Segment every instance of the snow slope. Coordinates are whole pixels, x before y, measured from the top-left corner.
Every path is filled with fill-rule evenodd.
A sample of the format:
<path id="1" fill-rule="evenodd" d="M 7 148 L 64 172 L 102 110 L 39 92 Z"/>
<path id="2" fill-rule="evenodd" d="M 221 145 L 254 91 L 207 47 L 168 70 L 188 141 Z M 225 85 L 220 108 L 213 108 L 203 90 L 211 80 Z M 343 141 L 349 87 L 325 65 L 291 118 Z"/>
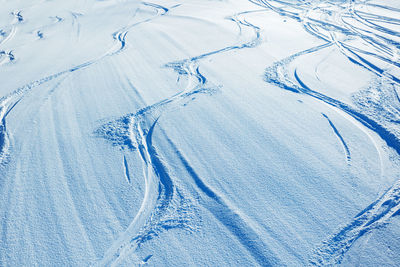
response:
<path id="1" fill-rule="evenodd" d="M 400 4 L 393 0 L 307 0 L 203 0 L 144 2 L 132 0 L 96 0 L 74 1 L 46 0 L 0 0 L 0 211 L 1 221 L 0 266 L 282 266 L 327 265 L 396 266 L 400 264 L 400 179 Z"/>

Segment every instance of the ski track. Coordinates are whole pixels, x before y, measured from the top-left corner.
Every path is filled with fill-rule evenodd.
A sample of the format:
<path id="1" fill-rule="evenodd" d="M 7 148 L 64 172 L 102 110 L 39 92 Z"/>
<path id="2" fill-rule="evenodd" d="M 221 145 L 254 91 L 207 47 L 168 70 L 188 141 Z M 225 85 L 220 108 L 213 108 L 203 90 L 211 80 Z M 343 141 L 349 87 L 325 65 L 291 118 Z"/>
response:
<path id="1" fill-rule="evenodd" d="M 73 26 L 76 30 L 76 37 L 79 42 L 81 30 L 81 25 L 79 21 L 79 17 L 82 16 L 83 16 L 83 14 L 75 12 L 71 12 L 72 20 L 72 28 Z M 57 19 L 57 22 L 59 22 L 62 20 Z"/>
<path id="2" fill-rule="evenodd" d="M 400 183 L 398 181 L 377 200 L 357 215 L 356 215 L 354 219 L 337 233 L 331 236 L 317 249 L 310 261 L 310 264 L 318 266 L 323 265 L 335 265 L 340 263 L 345 254 L 358 239 L 373 230 L 384 226 L 393 216 L 400 215 Z"/>
<path id="3" fill-rule="evenodd" d="M 9 143 L 7 130 L 6 123 L 6 118 L 13 108 L 17 105 L 20 100 L 19 98 L 13 105 L 9 106 L 4 105 L 4 104 L 0 105 L 0 166 L 4 164 L 7 156 L 8 155 L 7 153 L 9 149 Z"/>
<path id="4" fill-rule="evenodd" d="M 305 1 L 301 4 L 281 1 L 254 0 L 253 3 L 270 9 L 285 17 L 291 18 L 301 23 L 306 31 L 324 42 L 324 44 L 299 52 L 275 63 L 265 71 L 265 81 L 288 91 L 306 95 L 346 113 L 362 124 L 365 128 L 374 132 L 393 150 L 400 154 L 400 140 L 398 136 L 386 128 L 384 123 L 364 114 L 363 110 L 359 110 L 338 100 L 311 89 L 302 79 L 297 69 L 293 69 L 290 64 L 298 58 L 308 56 L 325 48 L 334 46 L 353 63 L 371 72 L 393 86 L 394 93 L 398 97 L 396 89 L 400 84 L 400 78 L 390 72 L 399 69 L 398 57 L 400 50 L 399 42 L 393 38 L 400 36 L 398 32 L 377 24 L 379 22 L 399 25 L 399 19 L 391 17 L 386 17 L 359 11 L 356 9 L 362 5 L 369 6 L 368 1 L 361 2 L 355 1 L 340 1 L 333 3 L 325 1 L 315 4 L 311 1 Z M 400 181 L 397 181 L 391 188 L 364 210 L 354 217 L 354 219 L 336 233 L 329 237 L 312 254 L 309 261 L 310 265 L 322 266 L 340 264 L 345 254 L 358 239 L 375 229 L 383 226 L 388 223 L 391 217 L 400 214 Z M 350 151 L 344 139 L 327 115 L 322 114 L 328 121 L 344 148 L 347 161 L 351 160 Z M 400 10 L 386 6 L 370 4 L 375 7 L 395 11 L 400 15 Z M 348 40 L 362 40 L 362 46 L 358 47 L 349 44 Z M 352 20 L 362 25 L 364 28 L 356 27 L 345 20 Z M 345 39 L 338 39 L 339 35 L 346 35 Z M 374 58 L 374 63 L 365 57 L 367 56 Z M 340 4 L 340 12 L 334 9 Z"/>
<path id="5" fill-rule="evenodd" d="M 241 244 L 244 247 L 260 266 L 271 266 L 279 264 L 279 260 L 269 252 L 267 246 L 255 231 L 246 221 L 246 220 L 229 205 L 216 193 L 208 186 L 204 182 L 196 172 L 184 155 L 168 137 L 166 138 L 172 149 L 181 162 L 183 167 L 192 179 L 197 188 L 197 192 L 200 192 L 201 198 L 201 205 L 208 209 L 211 213 Z"/>
<path id="6" fill-rule="evenodd" d="M 175 185 L 167 162 L 161 157 L 153 140 L 154 131 L 160 119 L 168 114 L 169 110 L 176 109 L 193 101 L 198 94 L 213 94 L 219 87 L 211 84 L 200 70 L 200 60 L 222 53 L 248 48 L 253 48 L 261 44 L 261 31 L 259 27 L 248 22 L 243 17 L 254 12 L 263 12 L 263 10 L 240 12 L 226 18 L 238 25 L 239 37 L 246 28 L 254 31 L 254 38 L 246 42 L 229 46 L 190 58 L 166 64 L 165 67 L 173 69 L 178 75 L 178 79 L 185 78 L 188 84 L 183 90 L 161 101 L 142 108 L 115 121 L 109 122 L 96 130 L 96 134 L 108 140 L 126 152 L 137 152 L 142 162 L 145 181 L 145 195 L 139 211 L 124 233 L 108 249 L 97 265 L 117 265 L 127 257 L 131 257 L 141 245 L 167 230 L 176 229 L 191 231 L 195 230 L 192 202 L 189 194 Z M 382 123 L 366 115 L 362 111 L 310 88 L 301 76 L 301 72 L 289 66 L 298 58 L 311 55 L 316 52 L 329 47 L 335 47 L 353 63 L 371 72 L 393 84 L 393 90 L 399 100 L 396 88 L 400 85 L 400 79 L 393 70 L 400 68 L 398 61 L 400 42 L 400 33 L 394 30 L 381 25 L 400 25 L 400 19 L 382 16 L 357 10 L 362 5 L 400 13 L 400 10 L 392 7 L 355 1 L 338 1 L 341 8 L 340 12 L 333 8 L 337 3 L 321 1 L 324 5 L 318 6 L 311 1 L 293 2 L 258 0 L 248 0 L 256 5 L 260 6 L 301 23 L 306 31 L 325 43 L 297 53 L 275 63 L 265 71 L 265 81 L 291 92 L 305 95 L 342 111 L 360 123 L 367 129 L 376 133 L 388 146 L 400 154 L 400 141 L 398 136 L 386 128 Z M 340 263 L 345 254 L 358 239 L 370 232 L 387 224 L 392 217 L 400 214 L 400 182 L 396 181 L 384 194 L 356 216 L 341 229 L 326 239 L 314 252 L 310 259 L 310 265 L 334 265 Z M 266 245 L 243 216 L 236 212 L 234 208 L 203 181 L 177 146 L 164 134 L 165 138 L 193 182 L 193 186 L 200 197 L 199 201 L 242 245 L 259 265 L 268 266 L 277 263 L 277 259 L 269 253 Z M 59 72 L 31 82 L 0 98 L 0 164 L 4 165 L 10 155 L 10 142 L 6 124 L 6 118 L 27 92 L 43 84 L 67 74 L 89 67 L 107 57 L 122 53 L 127 47 L 127 37 L 131 28 L 168 14 L 169 9 L 155 3 L 143 2 L 143 6 L 154 9 L 157 14 L 141 21 L 137 21 L 118 30 L 112 34 L 115 44 L 101 56 Z M 12 50 L 1 50 L 2 46 L 11 40 L 17 32 L 19 23 L 26 23 L 21 11 L 13 11 L 14 20 L 9 30 L 0 30 L 0 65 L 16 60 Z M 322 113 L 344 148 L 347 162 L 351 161 L 350 150 L 344 138 L 328 116 Z M 123 166 L 125 179 L 130 183 L 131 179 L 127 157 L 123 155 Z M 80 26 L 77 13 L 71 13 L 74 18 L 73 22 L 79 40 Z M 362 46 L 356 47 L 347 40 L 363 40 Z M 140 264 L 146 264 L 154 255 L 149 255 L 142 260 L 137 259 Z M 37 30 L 37 36 L 43 39 L 43 33 Z M 63 18 L 56 17 L 58 23 Z"/>
<path id="7" fill-rule="evenodd" d="M 184 89 L 168 98 L 140 109 L 135 113 L 127 115 L 115 121 L 111 121 L 95 131 L 97 135 L 111 141 L 112 145 L 133 151 L 136 150 L 143 163 L 145 176 L 145 196 L 139 211 L 130 225 L 127 229 L 105 254 L 103 259 L 99 261 L 98 266 L 118 265 L 126 257 L 132 257 L 136 250 L 145 242 L 160 234 L 163 230 L 178 229 L 193 230 L 193 219 L 189 218 L 178 213 L 170 215 L 170 210 L 179 210 L 193 199 L 180 193 L 179 188 L 174 184 L 173 179 L 169 173 L 167 164 L 159 155 L 152 139 L 154 129 L 159 119 L 171 110 L 195 100 L 195 95 L 202 94 L 211 94 L 217 90 L 218 86 L 210 85 L 206 77 L 201 73 L 199 64 L 202 59 L 221 53 L 230 51 L 256 47 L 261 43 L 261 37 L 260 28 L 239 17 L 254 12 L 262 12 L 258 10 L 238 13 L 226 19 L 234 21 L 242 32 L 242 27 L 246 27 L 254 32 L 254 38 L 249 41 L 236 45 L 229 46 L 183 60 L 165 64 L 165 68 L 172 68 L 178 75 L 177 82 L 183 77 L 187 78 L 187 84 Z M 238 214 L 234 212 L 217 196 L 205 187 L 198 183 L 198 176 L 193 172 L 189 172 L 197 185 L 215 203 L 209 204 L 205 207 L 231 232 L 248 251 L 259 264 L 265 266 L 269 264 L 261 239 L 245 222 Z M 170 224 L 171 220 L 163 219 L 170 216 L 175 217 L 174 224 Z M 168 8 L 159 8 L 163 11 L 162 15 L 167 14 Z M 121 51 L 125 48 L 125 42 L 121 43 Z M 182 161 L 183 166 L 188 162 Z"/>
<path id="8" fill-rule="evenodd" d="M 123 158 L 123 163 L 125 175 L 127 182 L 130 183 L 131 181 L 129 170 L 129 168 L 127 160 L 125 154 Z"/>
<path id="9" fill-rule="evenodd" d="M 127 31 L 128 30 L 137 25 L 148 22 L 157 17 L 160 13 L 157 11 L 157 16 L 149 18 L 131 25 L 124 27 L 125 31 L 125 35 L 119 39 L 116 40 L 120 45 L 114 45 L 105 53 L 97 58 L 88 61 L 65 70 L 31 82 L 0 98 L 0 111 L 1 109 L 0 118 L 1 122 L 0 131 L 0 164 L 4 164 L 7 157 L 9 144 L 8 134 L 6 131 L 6 116 L 17 103 L 23 98 L 26 93 L 43 84 L 51 81 L 66 74 L 75 72 L 88 67 L 103 60 L 104 58 L 115 55 L 121 51 L 122 51 L 125 45 L 125 39 Z M 0 65 L 6 63 L 1 59 L 6 55 L 10 61 L 16 59 L 11 50 L 10 52 L 0 51 Z M 24 21 L 20 11 L 16 11 L 12 13 L 15 16 L 13 25 Z M 157 5 L 153 6 L 146 2 L 144 5 L 153 8 L 157 8 Z M 58 22 L 62 20 L 62 19 L 56 16 Z M 113 34 L 114 40 L 115 38 L 115 34 Z M 9 35 L 8 39 L 12 38 Z M 6 42 L 3 39 L 2 43 Z M 17 26 L 13 26 L 13 28 Z"/>
<path id="10" fill-rule="evenodd" d="M 338 130 L 330 119 L 326 114 L 322 113 L 323 117 L 326 118 L 329 124 L 333 130 L 335 134 L 338 138 L 343 146 L 343 147 L 345 151 L 346 160 L 348 164 L 350 164 L 351 158 L 351 156 L 349 148 L 342 136 Z"/>

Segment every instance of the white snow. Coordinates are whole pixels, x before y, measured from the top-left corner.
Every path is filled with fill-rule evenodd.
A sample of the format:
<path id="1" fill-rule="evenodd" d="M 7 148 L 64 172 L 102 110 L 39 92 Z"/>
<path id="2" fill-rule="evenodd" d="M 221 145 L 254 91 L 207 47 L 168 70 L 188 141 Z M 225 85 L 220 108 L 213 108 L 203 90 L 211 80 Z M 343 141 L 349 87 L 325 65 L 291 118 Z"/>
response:
<path id="1" fill-rule="evenodd" d="M 396 266 L 400 264 L 400 216 L 400 62 L 400 4 L 393 0 L 306 0 L 203 0 L 143 2 L 132 0 L 96 0 L 74 1 L 48 0 L 0 0 L 0 266 L 287 266 L 324 265 Z"/>

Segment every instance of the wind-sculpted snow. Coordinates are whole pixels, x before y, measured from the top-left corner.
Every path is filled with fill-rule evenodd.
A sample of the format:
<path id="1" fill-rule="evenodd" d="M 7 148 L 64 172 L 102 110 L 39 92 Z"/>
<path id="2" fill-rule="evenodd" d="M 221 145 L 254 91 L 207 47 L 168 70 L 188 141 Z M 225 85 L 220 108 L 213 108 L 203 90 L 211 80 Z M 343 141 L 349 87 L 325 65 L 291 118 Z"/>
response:
<path id="1" fill-rule="evenodd" d="M 391 0 L 292 0 L 160 1 L 150 2 L 108 0 L 66 1 L 0 1 L 0 212 L 1 222 L 0 266 L 276 266 L 397 265 L 399 245 L 394 237 L 399 230 L 400 200 L 400 6 Z M 377 242 L 384 250 L 369 251 Z"/>

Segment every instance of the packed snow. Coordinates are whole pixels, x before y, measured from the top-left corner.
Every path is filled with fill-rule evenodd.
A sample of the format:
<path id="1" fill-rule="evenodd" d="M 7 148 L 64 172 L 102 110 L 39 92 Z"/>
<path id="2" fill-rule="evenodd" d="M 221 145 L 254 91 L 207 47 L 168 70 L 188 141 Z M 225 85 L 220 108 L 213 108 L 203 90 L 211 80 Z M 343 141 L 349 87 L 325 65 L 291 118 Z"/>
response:
<path id="1" fill-rule="evenodd" d="M 333 266 L 400 266 L 400 93 L 400 2 L 396 0 L 202 0 L 141 2 L 134 0 L 0 0 L 0 266 Z"/>

